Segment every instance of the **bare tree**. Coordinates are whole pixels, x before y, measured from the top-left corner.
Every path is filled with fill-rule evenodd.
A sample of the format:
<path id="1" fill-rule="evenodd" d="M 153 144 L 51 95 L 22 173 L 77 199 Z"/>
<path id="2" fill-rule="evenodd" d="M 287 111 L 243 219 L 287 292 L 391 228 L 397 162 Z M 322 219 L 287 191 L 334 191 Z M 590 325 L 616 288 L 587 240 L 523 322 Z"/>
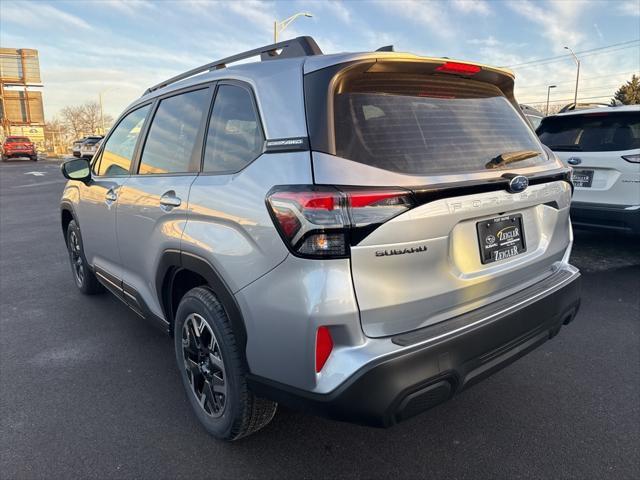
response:
<path id="1" fill-rule="evenodd" d="M 73 135 L 76 139 L 87 135 L 101 133 L 103 132 L 103 121 L 105 130 L 113 123 L 112 117 L 108 115 L 101 116 L 100 105 L 96 102 L 88 102 L 77 106 L 69 106 L 62 109 L 60 113 L 62 122 Z"/>
<path id="2" fill-rule="evenodd" d="M 81 106 L 82 110 L 82 117 L 85 130 L 88 133 L 94 133 L 102 131 L 101 114 L 100 105 L 96 102 L 88 102 Z"/>
<path id="3" fill-rule="evenodd" d="M 85 133 L 83 114 L 83 106 L 68 106 L 63 108 L 60 112 L 61 119 L 64 124 L 73 134 L 76 139 L 84 135 Z"/>

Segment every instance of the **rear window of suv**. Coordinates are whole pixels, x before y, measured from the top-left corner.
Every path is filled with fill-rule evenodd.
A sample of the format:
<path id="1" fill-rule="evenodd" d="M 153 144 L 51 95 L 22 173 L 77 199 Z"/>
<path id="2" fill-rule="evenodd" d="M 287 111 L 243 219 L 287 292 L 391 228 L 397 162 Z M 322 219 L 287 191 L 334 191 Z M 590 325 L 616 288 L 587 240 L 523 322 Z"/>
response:
<path id="1" fill-rule="evenodd" d="M 557 151 L 583 151 L 588 152 L 611 151 L 622 151 L 640 148 L 640 110 L 636 112 L 600 112 L 578 115 L 555 116 L 545 118 L 537 131 L 541 141 L 551 149 Z"/>
<path id="2" fill-rule="evenodd" d="M 397 73 L 365 73 L 351 80 L 334 98 L 335 147 L 338 156 L 379 168 L 403 174 L 430 175 L 483 171 L 496 165 L 487 164 L 501 154 L 528 151 L 540 152 L 538 156 L 503 165 L 498 168 L 531 167 L 548 161 L 533 131 L 498 88 L 490 84 L 473 80 L 440 76 Z"/>
<path id="3" fill-rule="evenodd" d="M 6 143 L 30 143 L 30 140 L 26 137 L 9 137 L 6 139 Z"/>

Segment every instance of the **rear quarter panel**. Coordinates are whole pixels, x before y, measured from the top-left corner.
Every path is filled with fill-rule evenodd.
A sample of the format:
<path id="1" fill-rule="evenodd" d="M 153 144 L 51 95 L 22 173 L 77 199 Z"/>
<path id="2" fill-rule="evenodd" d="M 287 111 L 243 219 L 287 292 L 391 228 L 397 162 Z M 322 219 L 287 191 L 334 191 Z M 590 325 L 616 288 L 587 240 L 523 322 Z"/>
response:
<path id="1" fill-rule="evenodd" d="M 288 251 L 276 230 L 265 203 L 266 195 L 274 185 L 299 184 L 312 184 L 312 180 L 309 151 L 284 153 L 264 154 L 239 173 L 227 175 L 200 175 L 191 186 L 188 218 L 182 238 L 182 250 L 206 259 L 216 270 L 234 293 L 276 266 L 286 258 Z"/>

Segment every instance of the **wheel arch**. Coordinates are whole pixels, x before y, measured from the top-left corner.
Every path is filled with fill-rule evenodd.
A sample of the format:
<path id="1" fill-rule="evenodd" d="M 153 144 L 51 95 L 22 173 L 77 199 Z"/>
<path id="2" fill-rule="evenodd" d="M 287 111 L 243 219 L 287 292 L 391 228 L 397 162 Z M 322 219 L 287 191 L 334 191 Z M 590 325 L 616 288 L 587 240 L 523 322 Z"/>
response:
<path id="1" fill-rule="evenodd" d="M 236 339 L 244 350 L 247 338 L 245 324 L 239 307 L 230 289 L 213 265 L 205 259 L 197 255 L 176 250 L 166 250 L 160 260 L 156 278 L 156 285 L 164 315 L 169 324 L 169 332 L 172 336 L 175 320 L 175 314 L 181 295 L 177 299 L 174 294 L 177 290 L 176 281 L 185 280 L 190 287 L 182 290 L 182 295 L 191 288 L 198 286 L 205 286 L 213 292 L 221 303 L 231 323 Z M 198 283 L 197 278 L 203 279 Z"/>
<path id="2" fill-rule="evenodd" d="M 66 245 L 67 239 L 67 231 L 69 223 L 74 219 L 78 224 L 78 220 L 72 205 L 68 202 L 62 202 L 60 209 L 60 217 L 62 230 L 64 238 Z"/>

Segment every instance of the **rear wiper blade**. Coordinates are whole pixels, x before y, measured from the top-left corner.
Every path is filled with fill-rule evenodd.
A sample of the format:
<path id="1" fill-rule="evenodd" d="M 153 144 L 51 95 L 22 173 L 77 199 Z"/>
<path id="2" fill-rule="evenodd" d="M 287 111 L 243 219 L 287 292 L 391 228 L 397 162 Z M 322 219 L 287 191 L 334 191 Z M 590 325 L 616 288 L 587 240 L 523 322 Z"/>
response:
<path id="1" fill-rule="evenodd" d="M 487 163 L 485 164 L 485 168 L 490 169 L 497 168 L 506 164 L 512 163 L 535 157 L 542 154 L 538 151 L 528 150 L 522 150 L 520 151 L 508 152 L 502 153 L 493 158 Z"/>

